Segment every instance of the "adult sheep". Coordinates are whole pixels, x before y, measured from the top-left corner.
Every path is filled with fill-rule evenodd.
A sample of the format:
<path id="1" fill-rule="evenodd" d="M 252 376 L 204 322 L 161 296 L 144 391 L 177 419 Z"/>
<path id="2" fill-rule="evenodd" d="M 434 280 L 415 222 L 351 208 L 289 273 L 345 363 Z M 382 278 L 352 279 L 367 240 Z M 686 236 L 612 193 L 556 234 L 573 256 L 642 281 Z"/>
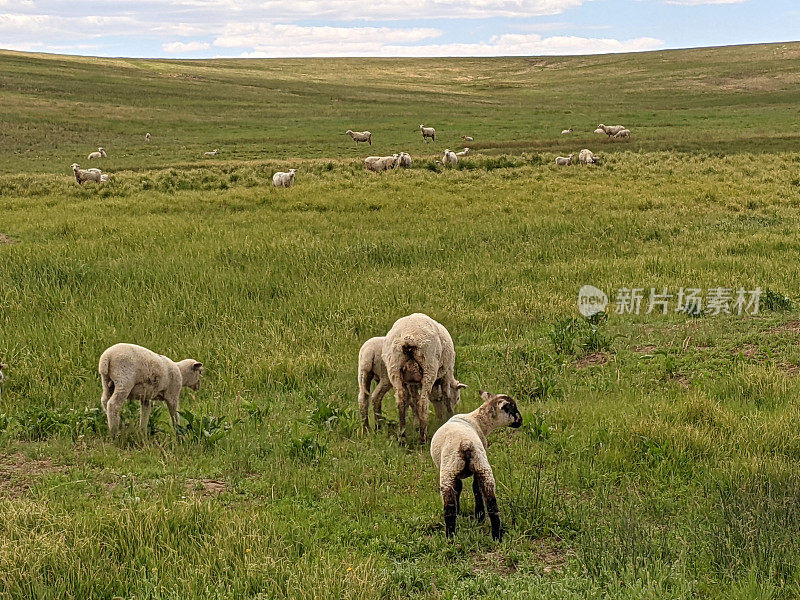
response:
<path id="1" fill-rule="evenodd" d="M 387 334 L 382 347 L 382 357 L 387 369 L 387 374 L 394 389 L 399 418 L 398 441 L 405 443 L 406 413 L 409 406 L 418 422 L 420 442 L 424 444 L 427 440 L 428 409 L 433 399 L 437 418 L 442 421 L 445 415 L 452 416 L 460 398 L 460 390 L 467 386 L 457 381 L 454 376 L 455 354 L 453 340 L 446 328 L 428 316 L 420 313 L 415 313 L 397 320 Z M 419 398 L 414 401 L 404 384 L 409 380 L 417 378 L 409 375 L 418 372 L 420 388 Z M 433 387 L 440 385 L 439 401 L 432 397 Z"/>
<path id="2" fill-rule="evenodd" d="M 97 151 L 93 152 L 88 155 L 88 159 L 92 159 L 107 158 L 107 155 L 104 149 L 105 148 L 99 147 Z"/>
<path id="3" fill-rule="evenodd" d="M 71 165 L 76 181 L 81 185 L 87 181 L 91 181 L 99 183 L 108 181 L 109 175 L 104 173 L 99 169 L 94 168 L 85 170 L 80 168 L 80 167 L 76 162 Z"/>
<path id="4" fill-rule="evenodd" d="M 399 154 L 393 154 L 395 155 L 381 157 L 375 156 L 367 157 L 364 162 L 367 169 L 372 171 L 379 172 L 395 168 L 398 164 L 400 156 Z"/>
<path id="5" fill-rule="evenodd" d="M 593 164 L 598 163 L 598 160 L 589 149 L 582 149 L 579 154 L 579 162 L 584 165 Z"/>
<path id="6" fill-rule="evenodd" d="M 396 166 L 406 169 L 411 169 L 413 162 L 411 157 L 408 153 L 404 152 L 400 152 L 399 155 Z"/>
<path id="7" fill-rule="evenodd" d="M 427 141 L 428 138 L 435 142 L 435 138 L 436 132 L 433 127 L 426 127 L 421 124 L 420 126 L 420 130 L 422 134 L 423 142 Z"/>
<path id="8" fill-rule="evenodd" d="M 367 131 L 360 132 L 356 132 L 351 130 L 347 130 L 345 134 L 349 135 L 356 143 L 357 146 L 359 142 L 368 142 L 371 146 L 371 132 Z"/>
<path id="9" fill-rule="evenodd" d="M 129 397 L 138 398 L 140 402 L 140 429 L 146 431 L 154 400 L 161 400 L 167 403 L 174 429 L 178 423 L 179 398 L 182 388 L 187 387 L 193 390 L 199 389 L 200 380 L 204 371 L 203 364 L 193 359 L 184 359 L 177 363 L 165 356 L 157 354 L 139 345 L 121 343 L 111 346 L 101 355 L 98 368 L 102 382 L 102 392 L 101 403 L 107 418 L 109 430 L 112 435 L 117 434 L 120 424 L 120 412 L 124 403 Z"/>
<path id="10" fill-rule="evenodd" d="M 358 385 L 359 389 L 358 402 L 364 432 L 369 431 L 369 407 L 372 406 L 375 423 L 375 430 L 379 429 L 383 421 L 382 410 L 382 400 L 386 393 L 392 389 L 392 384 L 388 376 L 388 372 L 382 357 L 382 350 L 385 336 L 371 338 L 364 343 L 360 349 L 358 357 Z M 419 391 L 422 375 L 417 362 L 413 361 L 405 364 L 402 373 L 403 383 L 412 401 L 416 401 Z M 439 400 L 441 386 L 435 385 L 432 398 L 434 402 Z M 371 390 L 372 382 L 376 384 L 375 388 Z"/>
<path id="11" fill-rule="evenodd" d="M 453 152 L 449 149 L 445 149 L 443 158 L 442 162 L 444 166 L 455 165 L 458 163 L 458 156 Z"/>
<path id="12" fill-rule="evenodd" d="M 607 126 L 603 124 L 599 124 L 598 129 L 602 130 L 606 135 L 610 137 L 615 135 L 621 131 L 625 129 L 625 126 L 620 125 L 614 126 Z"/>
<path id="13" fill-rule="evenodd" d="M 522 418 L 514 400 L 503 394 L 495 395 L 482 390 L 478 392 L 484 403 L 471 413 L 455 415 L 436 431 L 431 441 L 431 456 L 439 471 L 439 488 L 443 503 L 446 536 L 451 537 L 455 534 L 456 524 L 463 479 L 473 476 L 473 490 L 475 497 L 475 514 L 478 521 L 483 521 L 487 510 L 491 524 L 492 538 L 501 541 L 503 533 L 496 496 L 496 486 L 494 476 L 487 455 L 487 435 L 496 429 L 507 426 L 517 428 L 522 425 Z"/>
<path id="14" fill-rule="evenodd" d="M 286 188 L 291 187 L 294 183 L 296 175 L 296 169 L 291 169 L 287 172 L 277 172 L 274 174 L 272 179 L 274 187 L 281 187 Z"/>

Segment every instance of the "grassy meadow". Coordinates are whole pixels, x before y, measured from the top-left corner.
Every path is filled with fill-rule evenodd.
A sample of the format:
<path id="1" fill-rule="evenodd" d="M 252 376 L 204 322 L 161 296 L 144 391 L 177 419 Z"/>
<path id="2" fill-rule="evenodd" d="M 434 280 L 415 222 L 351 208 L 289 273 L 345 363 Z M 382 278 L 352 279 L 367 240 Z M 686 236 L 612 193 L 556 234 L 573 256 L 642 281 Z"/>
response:
<path id="1" fill-rule="evenodd" d="M 570 58 L 167 61 L 87 58 L 0 52 L 0 362 L 8 363 L 0 404 L 0 598 L 150 599 L 313 598 L 783 599 L 800 597 L 800 318 L 800 127 L 800 43 Z M 516 397 L 525 426 L 492 434 L 490 450 L 506 537 L 500 544 L 470 515 L 474 502 L 466 485 L 455 540 L 445 540 L 437 472 L 424 446 L 397 446 L 393 394 L 384 400 L 389 430 L 363 435 L 357 412 L 356 356 L 363 340 L 386 332 L 398 317 L 418 310 L 442 322 L 454 337 L 464 413 L 478 406 L 478 388 Z M 120 439 L 108 439 L 96 363 L 104 348 L 124 340 L 173 357 L 200 359 L 208 369 L 199 392 L 182 392 L 182 436 L 173 435 L 165 409 L 155 411 L 147 439 L 136 433 L 137 405 L 127 403 Z M 762 288 L 759 315 L 666 314 L 610 315 L 596 324 L 576 317 L 578 288 L 593 283 L 612 297 L 618 288 Z M 363 171 L 364 155 L 410 151 L 415 168 L 378 174 Z M 473 153 L 452 170 L 434 164 L 444 148 L 461 148 L 460 135 L 474 135 Z M 105 185 L 77 185 L 69 167 L 74 161 L 112 174 Z M 554 158 L 588 147 L 603 159 L 599 166 L 555 167 Z M 599 122 L 629 126 L 631 142 L 611 142 L 591 132 Z M 297 167 L 295 188 L 274 189 L 271 174 Z M 344 130 L 372 130 L 374 147 L 355 146 Z M 437 127 L 437 142 L 423 145 L 418 124 Z M 102 145 L 109 157 L 91 166 L 85 156 Z"/>

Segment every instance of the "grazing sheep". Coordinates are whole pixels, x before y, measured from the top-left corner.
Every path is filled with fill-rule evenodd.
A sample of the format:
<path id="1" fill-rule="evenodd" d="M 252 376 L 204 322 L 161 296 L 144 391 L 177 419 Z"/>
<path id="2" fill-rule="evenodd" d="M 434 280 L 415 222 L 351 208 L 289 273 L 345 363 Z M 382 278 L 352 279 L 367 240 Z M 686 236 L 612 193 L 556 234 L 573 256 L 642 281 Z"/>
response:
<path id="1" fill-rule="evenodd" d="M 513 399 L 503 394 L 495 395 L 482 390 L 478 392 L 484 401 L 480 407 L 470 413 L 455 415 L 436 431 L 431 441 L 431 455 L 439 471 L 439 487 L 443 502 L 446 537 L 451 537 L 455 534 L 456 522 L 463 479 L 473 476 L 473 490 L 475 497 L 475 514 L 478 521 L 483 521 L 488 510 L 493 540 L 501 540 L 503 533 L 496 496 L 496 486 L 492 470 L 487 457 L 487 435 L 496 429 L 507 426 L 517 428 L 522 425 L 522 418 Z"/>
<path id="2" fill-rule="evenodd" d="M 458 156 L 453 152 L 449 149 L 444 150 L 444 155 L 442 161 L 445 166 L 458 164 Z"/>
<path id="3" fill-rule="evenodd" d="M 457 157 L 463 157 L 469 155 L 470 151 L 470 148 L 465 147 L 462 151 L 458 152 L 455 153 Z"/>
<path id="4" fill-rule="evenodd" d="M 463 141 L 467 141 L 471 142 L 475 140 L 474 139 L 472 136 L 467 136 L 463 135 L 461 136 Z"/>
<path id="5" fill-rule="evenodd" d="M 427 138 L 431 138 L 435 143 L 435 136 L 436 132 L 433 127 L 424 127 L 421 123 L 420 128 L 421 133 L 422 131 L 423 142 L 427 141 Z"/>
<path id="6" fill-rule="evenodd" d="M 608 137 L 613 136 L 626 128 L 622 125 L 612 126 L 607 126 L 603 124 L 599 124 L 598 129 L 602 130 Z"/>
<path id="7" fill-rule="evenodd" d="M 398 160 L 397 165 L 398 166 L 405 169 L 411 169 L 413 162 L 411 157 L 408 153 L 404 152 L 400 152 Z"/>
<path id="8" fill-rule="evenodd" d="M 220 150 L 215 148 L 213 151 L 208 151 L 204 152 L 204 156 L 214 156 L 218 155 L 219 151 Z"/>
<path id="9" fill-rule="evenodd" d="M 140 429 L 146 431 L 154 399 L 166 401 L 174 429 L 178 423 L 179 398 L 182 387 L 188 387 L 193 390 L 199 389 L 201 377 L 204 371 L 203 364 L 193 359 L 185 359 L 177 363 L 165 356 L 157 354 L 141 346 L 122 343 L 110 347 L 100 357 L 98 369 L 101 376 L 103 390 L 101 400 L 102 407 L 107 416 L 109 430 L 112 435 L 117 434 L 120 423 L 120 412 L 124 403 L 129 397 L 138 398 L 140 402 Z"/>
<path id="10" fill-rule="evenodd" d="M 356 143 L 357 146 L 359 142 L 368 142 L 371 146 L 371 132 L 367 131 L 360 132 L 356 132 L 351 130 L 347 130 L 345 134 L 349 135 Z"/>
<path id="11" fill-rule="evenodd" d="M 627 129 L 623 129 L 617 133 L 612 137 L 615 139 L 630 139 L 631 135 L 631 131 Z"/>
<path id="12" fill-rule="evenodd" d="M 382 356 L 382 348 L 386 337 L 373 337 L 366 341 L 360 349 L 358 359 L 358 382 L 359 388 L 358 403 L 363 425 L 364 432 L 369 431 L 369 406 L 372 404 L 376 430 L 380 428 L 383 421 L 382 410 L 382 401 L 385 394 L 393 388 Z M 416 400 L 419 393 L 420 383 L 422 375 L 418 367 L 418 363 L 414 361 L 406 364 L 403 371 L 403 381 L 408 393 Z M 434 385 L 432 400 L 437 403 L 440 399 L 440 385 Z M 376 388 L 370 392 L 372 381 L 376 382 Z"/>
<path id="13" fill-rule="evenodd" d="M 145 140 L 146 142 L 150 142 L 151 140 L 151 135 L 148 131 L 145 136 Z"/>
<path id="14" fill-rule="evenodd" d="M 0 363 L 0 395 L 1 397 L 2 389 L 2 385 L 4 378 L 3 370 L 8 366 L 4 363 Z"/>
<path id="15" fill-rule="evenodd" d="M 585 165 L 598 163 L 597 159 L 590 150 L 586 149 L 582 149 L 579 154 L 579 162 Z"/>
<path id="16" fill-rule="evenodd" d="M 405 444 L 406 430 L 406 410 L 410 406 L 419 426 L 420 443 L 425 443 L 427 439 L 428 410 L 432 399 L 438 420 L 442 421 L 445 415 L 452 416 L 460 398 L 460 389 L 467 387 L 454 378 L 455 352 L 452 338 L 446 328 L 426 315 L 417 313 L 396 320 L 383 342 L 382 355 L 389 379 L 394 389 L 399 418 L 398 441 Z M 419 397 L 415 400 L 409 393 L 406 383 L 420 383 Z M 439 400 L 432 396 L 433 387 L 439 384 Z"/>
<path id="17" fill-rule="evenodd" d="M 572 165 L 574 154 L 571 154 L 567 157 L 560 157 L 560 156 L 556 158 L 556 164 L 560 166 L 568 166 Z"/>
<path id="18" fill-rule="evenodd" d="M 568 128 L 570 129 L 562 130 L 561 134 L 564 135 L 570 134 L 574 131 L 573 130 L 572 128 Z"/>
<path id="19" fill-rule="evenodd" d="M 97 183 L 106 182 L 109 178 L 109 174 L 103 174 L 101 170 L 94 168 L 85 170 L 81 169 L 77 163 L 73 163 L 71 166 L 76 180 L 81 185 L 87 181 L 93 181 Z"/>
<path id="20" fill-rule="evenodd" d="M 381 157 L 373 156 L 367 157 L 365 160 L 365 167 L 369 170 L 379 172 L 395 168 L 398 164 L 400 157 L 399 153 L 394 155 Z"/>
<path id="21" fill-rule="evenodd" d="M 287 172 L 277 172 L 274 174 L 272 179 L 274 187 L 282 187 L 286 188 L 290 187 L 294 184 L 296 173 L 296 169 L 291 169 Z"/>
<path id="22" fill-rule="evenodd" d="M 88 159 L 92 159 L 107 158 L 107 155 L 104 149 L 105 148 L 100 147 L 99 146 L 98 151 L 90 153 L 88 156 Z"/>

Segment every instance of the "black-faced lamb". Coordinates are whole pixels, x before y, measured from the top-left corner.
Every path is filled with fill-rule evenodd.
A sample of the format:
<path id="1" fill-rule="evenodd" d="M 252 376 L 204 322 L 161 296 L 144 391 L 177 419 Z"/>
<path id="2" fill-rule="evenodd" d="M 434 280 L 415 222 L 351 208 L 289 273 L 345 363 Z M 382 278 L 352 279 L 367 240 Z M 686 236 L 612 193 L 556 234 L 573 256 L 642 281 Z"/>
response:
<path id="1" fill-rule="evenodd" d="M 118 432 L 120 424 L 120 412 L 125 401 L 130 397 L 140 399 L 140 429 L 146 431 L 152 408 L 152 401 L 161 400 L 166 402 L 174 429 L 178 423 L 179 397 L 183 386 L 195 390 L 199 389 L 201 377 L 204 371 L 203 364 L 193 359 L 185 359 L 176 363 L 167 357 L 153 352 L 146 348 L 137 345 L 121 343 L 110 347 L 100 357 L 98 369 L 101 376 L 103 390 L 101 400 L 102 407 L 107 417 L 109 431 L 113 436 Z"/>
<path id="2" fill-rule="evenodd" d="M 517 428 L 522 425 L 522 418 L 514 400 L 503 394 L 495 395 L 482 390 L 478 392 L 484 403 L 471 413 L 455 415 L 437 430 L 431 441 L 431 455 L 439 471 L 439 487 L 444 507 L 445 532 L 447 537 L 454 536 L 456 528 L 456 517 L 459 511 L 459 503 L 463 479 L 473 476 L 473 490 L 475 497 L 475 515 L 479 521 L 483 521 L 488 511 L 491 524 L 492 538 L 501 541 L 503 533 L 496 496 L 496 486 L 492 470 L 487 455 L 487 435 L 496 429 L 507 426 Z"/>
<path id="3" fill-rule="evenodd" d="M 347 130 L 345 134 L 349 135 L 356 143 L 357 146 L 359 142 L 368 142 L 371 146 L 371 132 L 367 131 L 360 132 L 356 132 L 351 130 Z"/>
<path id="4" fill-rule="evenodd" d="M 418 422 L 420 442 L 426 443 L 429 405 L 433 401 L 437 417 L 441 422 L 445 415 L 452 416 L 460 398 L 460 390 L 467 386 L 454 378 L 455 352 L 452 338 L 446 328 L 426 315 L 415 313 L 397 320 L 387 334 L 382 347 L 382 357 L 386 367 L 388 376 L 394 390 L 399 419 L 398 440 L 404 444 L 406 435 L 406 413 L 409 406 Z M 415 399 L 405 386 L 409 383 L 420 383 L 419 397 Z M 433 394 L 434 385 L 439 385 L 438 400 Z"/>

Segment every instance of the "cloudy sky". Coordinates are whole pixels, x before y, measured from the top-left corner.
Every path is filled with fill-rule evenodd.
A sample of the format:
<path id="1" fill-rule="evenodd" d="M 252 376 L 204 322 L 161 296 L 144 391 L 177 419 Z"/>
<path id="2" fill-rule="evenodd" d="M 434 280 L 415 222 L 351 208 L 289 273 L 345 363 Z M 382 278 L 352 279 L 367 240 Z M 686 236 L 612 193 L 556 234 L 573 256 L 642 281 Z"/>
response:
<path id="1" fill-rule="evenodd" d="M 794 40 L 800 38 L 800 3 L 796 0 L 403 0 L 384 2 L 357 0 L 113 0 L 102 1 L 0 0 L 0 49 L 106 56 L 160 57 L 423 56 L 560 55 L 635 51 L 670 48 Z"/>

